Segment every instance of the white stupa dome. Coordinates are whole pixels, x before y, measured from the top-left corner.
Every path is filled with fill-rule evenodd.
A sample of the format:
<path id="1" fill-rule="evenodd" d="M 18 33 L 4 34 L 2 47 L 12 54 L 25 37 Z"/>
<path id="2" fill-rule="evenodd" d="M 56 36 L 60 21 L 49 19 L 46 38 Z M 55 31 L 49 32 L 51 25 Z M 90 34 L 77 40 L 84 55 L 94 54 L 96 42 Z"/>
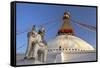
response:
<path id="1" fill-rule="evenodd" d="M 56 48 L 60 48 L 58 47 L 61 46 L 61 48 L 67 48 L 76 49 L 89 50 L 93 50 L 95 49 L 91 46 L 93 45 L 91 45 L 85 41 L 81 39 L 78 37 L 71 35 L 60 35 L 58 36 L 54 39 L 48 42 L 48 48 L 54 48 L 52 49 Z"/>
<path id="2" fill-rule="evenodd" d="M 87 61 L 87 58 L 89 62 L 90 61 L 94 59 L 96 59 L 95 56 L 96 52 L 95 54 L 95 49 L 91 46 L 93 45 L 91 45 L 85 41 L 75 36 L 71 35 L 58 35 L 54 40 L 53 38 L 50 42 L 49 40 L 47 44 L 48 44 L 48 51 L 50 49 L 54 50 L 55 49 L 59 49 L 60 46 L 61 48 L 62 49 L 60 53 L 59 52 L 59 51 L 50 51 L 52 52 L 47 54 L 51 54 L 49 56 L 49 60 L 51 55 L 52 56 L 53 52 L 54 53 L 59 56 L 61 57 L 61 62 L 68 62 L 83 61 Z M 55 60 L 57 62 L 59 62 L 58 58 L 60 58 L 56 56 L 56 59 L 52 59 Z M 76 48 L 78 50 L 75 50 Z M 74 50 L 72 50 L 73 48 Z M 58 54 L 56 53 L 58 52 Z M 66 50 L 63 50 L 64 49 Z"/>

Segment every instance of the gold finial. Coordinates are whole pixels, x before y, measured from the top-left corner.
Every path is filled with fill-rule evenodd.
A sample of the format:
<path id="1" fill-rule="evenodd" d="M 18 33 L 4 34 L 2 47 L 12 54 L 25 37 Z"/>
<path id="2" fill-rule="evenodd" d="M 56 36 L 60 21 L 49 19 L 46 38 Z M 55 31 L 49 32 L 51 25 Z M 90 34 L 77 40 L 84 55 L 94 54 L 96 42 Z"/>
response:
<path id="1" fill-rule="evenodd" d="M 64 14 L 63 19 L 69 19 L 70 17 L 70 13 L 65 11 Z"/>

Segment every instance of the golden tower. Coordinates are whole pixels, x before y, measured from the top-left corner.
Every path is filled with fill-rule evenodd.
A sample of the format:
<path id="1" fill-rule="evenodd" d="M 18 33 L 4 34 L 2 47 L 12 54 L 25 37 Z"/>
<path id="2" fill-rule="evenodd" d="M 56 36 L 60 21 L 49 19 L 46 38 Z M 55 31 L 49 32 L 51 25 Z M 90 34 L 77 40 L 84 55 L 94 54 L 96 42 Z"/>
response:
<path id="1" fill-rule="evenodd" d="M 73 35 L 74 34 L 73 29 L 70 22 L 70 13 L 68 12 L 64 12 L 63 21 L 63 23 L 61 27 L 58 32 L 58 35 L 64 34 L 68 34 Z"/>

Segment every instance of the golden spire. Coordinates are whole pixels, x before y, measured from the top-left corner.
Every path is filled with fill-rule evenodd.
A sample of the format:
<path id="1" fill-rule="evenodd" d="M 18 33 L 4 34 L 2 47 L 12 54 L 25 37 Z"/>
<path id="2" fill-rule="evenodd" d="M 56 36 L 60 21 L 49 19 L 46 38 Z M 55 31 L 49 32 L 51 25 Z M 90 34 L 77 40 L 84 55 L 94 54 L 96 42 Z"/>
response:
<path id="1" fill-rule="evenodd" d="M 70 22 L 70 13 L 68 12 L 64 12 L 63 21 L 63 23 L 61 27 L 58 32 L 58 35 L 63 34 L 73 34 L 73 29 Z"/>

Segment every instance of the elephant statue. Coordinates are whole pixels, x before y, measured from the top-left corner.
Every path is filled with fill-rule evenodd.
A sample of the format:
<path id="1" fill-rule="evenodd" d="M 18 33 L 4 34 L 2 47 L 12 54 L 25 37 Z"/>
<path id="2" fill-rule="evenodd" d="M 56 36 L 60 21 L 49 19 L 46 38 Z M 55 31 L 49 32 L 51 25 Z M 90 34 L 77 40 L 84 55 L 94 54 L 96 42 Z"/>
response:
<path id="1" fill-rule="evenodd" d="M 47 46 L 46 45 L 48 44 L 45 44 L 43 39 L 41 35 L 42 34 L 37 33 L 33 28 L 31 32 L 28 32 L 28 45 L 25 57 L 25 59 L 31 59 L 38 60 L 42 62 L 45 62 L 46 60 L 47 50 Z"/>

